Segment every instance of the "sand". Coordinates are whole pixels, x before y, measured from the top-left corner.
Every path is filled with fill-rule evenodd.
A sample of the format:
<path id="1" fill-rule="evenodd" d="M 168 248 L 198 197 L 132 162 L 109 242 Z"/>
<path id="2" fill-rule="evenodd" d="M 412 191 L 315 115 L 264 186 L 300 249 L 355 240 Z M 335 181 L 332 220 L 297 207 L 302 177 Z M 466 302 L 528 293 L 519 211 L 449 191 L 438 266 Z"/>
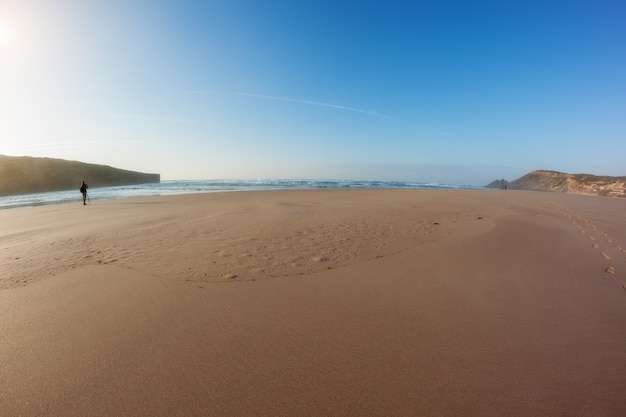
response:
<path id="1" fill-rule="evenodd" d="M 393 190 L 310 190 L 225 193 L 101 201 L 0 211 L 0 416 L 621 416 L 626 414 L 626 232 L 626 200 L 522 191 Z"/>

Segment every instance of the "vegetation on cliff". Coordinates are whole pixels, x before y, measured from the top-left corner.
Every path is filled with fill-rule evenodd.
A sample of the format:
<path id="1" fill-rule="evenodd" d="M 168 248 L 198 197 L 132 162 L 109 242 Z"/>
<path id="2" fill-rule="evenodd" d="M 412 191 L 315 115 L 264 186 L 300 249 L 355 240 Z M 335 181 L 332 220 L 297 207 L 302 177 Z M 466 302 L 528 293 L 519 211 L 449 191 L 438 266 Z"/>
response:
<path id="1" fill-rule="evenodd" d="M 544 170 L 536 170 L 510 182 L 503 180 L 496 180 L 485 187 L 490 188 L 500 188 L 500 184 L 504 182 L 508 184 L 508 189 L 532 190 L 573 193 L 579 193 L 610 196 L 626 196 L 626 177 L 599 176 L 588 174 L 570 174 L 561 172 Z"/>
<path id="2" fill-rule="evenodd" d="M 91 164 L 80 162 L 49 158 L 22 157 L 0 156 L 0 196 L 15 195 L 32 193 L 78 189 L 84 180 L 92 187 L 127 185 L 160 182 L 160 175 L 143 173 L 119 169 L 104 165 Z"/>

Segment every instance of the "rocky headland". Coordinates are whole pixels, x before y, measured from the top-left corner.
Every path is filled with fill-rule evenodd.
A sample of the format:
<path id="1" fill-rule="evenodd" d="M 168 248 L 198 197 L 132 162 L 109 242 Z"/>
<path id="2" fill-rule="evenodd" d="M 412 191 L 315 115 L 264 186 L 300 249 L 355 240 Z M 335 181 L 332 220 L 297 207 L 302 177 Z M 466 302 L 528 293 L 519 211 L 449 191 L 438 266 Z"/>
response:
<path id="1" fill-rule="evenodd" d="M 498 179 L 485 186 L 487 188 L 504 188 L 505 184 L 507 189 L 548 191 L 555 192 L 587 194 L 606 196 L 626 197 L 626 177 L 599 176 L 588 174 L 570 174 L 561 172 L 545 170 L 536 170 L 510 182 L 504 179 Z"/>
<path id="2" fill-rule="evenodd" d="M 42 158 L 22 156 L 18 157 L 0 155 L 0 196 L 16 195 L 34 193 L 78 189 L 84 179 L 92 187 L 128 185 L 160 182 L 160 174 L 151 174 L 125 170 L 103 165 L 92 164 L 81 162 L 50 158 Z"/>

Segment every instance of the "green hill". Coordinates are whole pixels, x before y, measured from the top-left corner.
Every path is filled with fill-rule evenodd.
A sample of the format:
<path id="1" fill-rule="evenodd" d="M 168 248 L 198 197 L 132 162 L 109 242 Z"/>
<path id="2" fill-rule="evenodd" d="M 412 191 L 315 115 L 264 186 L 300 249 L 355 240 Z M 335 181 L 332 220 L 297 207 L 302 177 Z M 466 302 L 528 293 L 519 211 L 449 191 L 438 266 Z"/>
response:
<path id="1" fill-rule="evenodd" d="M 32 193 L 78 189 L 84 180 L 89 184 L 90 188 L 108 186 L 129 185 L 147 183 L 160 183 L 160 174 L 150 174 L 124 170 L 107 166 L 52 158 L 16 157 L 0 155 L 0 196 L 27 194 Z"/>

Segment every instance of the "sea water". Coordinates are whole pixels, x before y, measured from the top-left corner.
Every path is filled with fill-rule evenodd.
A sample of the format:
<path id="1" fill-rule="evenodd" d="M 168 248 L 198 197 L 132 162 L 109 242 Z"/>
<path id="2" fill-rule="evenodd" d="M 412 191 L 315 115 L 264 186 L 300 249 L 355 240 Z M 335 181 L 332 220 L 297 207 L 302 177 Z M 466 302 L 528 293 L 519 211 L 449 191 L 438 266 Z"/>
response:
<path id="1" fill-rule="evenodd" d="M 318 180 L 300 180 L 278 179 L 269 180 L 258 179 L 254 180 L 210 180 L 164 181 L 146 184 L 108 187 L 97 187 L 89 188 L 88 195 L 90 201 L 149 196 L 161 196 L 183 194 L 237 191 L 266 190 L 301 189 L 480 189 L 484 187 L 430 183 L 423 183 L 396 181 Z M 83 195 L 77 190 L 52 192 L 0 197 L 0 209 L 45 205 L 82 202 Z"/>

